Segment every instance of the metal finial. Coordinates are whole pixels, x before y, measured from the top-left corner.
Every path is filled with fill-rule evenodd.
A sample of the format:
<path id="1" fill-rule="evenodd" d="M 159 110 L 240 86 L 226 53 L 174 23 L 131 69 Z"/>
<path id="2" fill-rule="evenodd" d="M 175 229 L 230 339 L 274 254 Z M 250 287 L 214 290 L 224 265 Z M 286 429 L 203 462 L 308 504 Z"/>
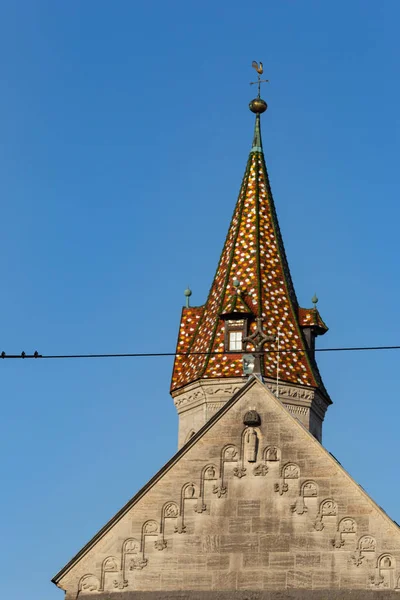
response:
<path id="1" fill-rule="evenodd" d="M 192 292 L 188 285 L 187 289 L 184 290 L 184 294 L 186 298 L 186 308 L 189 308 L 190 306 L 190 297 L 192 294 Z"/>
<path id="2" fill-rule="evenodd" d="M 318 298 L 315 293 L 312 298 L 312 302 L 314 306 L 315 309 L 318 302 Z"/>

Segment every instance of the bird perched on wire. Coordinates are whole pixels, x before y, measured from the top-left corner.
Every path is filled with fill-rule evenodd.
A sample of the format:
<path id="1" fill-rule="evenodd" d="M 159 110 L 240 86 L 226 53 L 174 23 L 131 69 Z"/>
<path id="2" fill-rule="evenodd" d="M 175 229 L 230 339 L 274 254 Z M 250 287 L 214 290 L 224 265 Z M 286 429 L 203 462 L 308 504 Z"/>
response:
<path id="1" fill-rule="evenodd" d="M 252 62 L 252 67 L 256 70 L 259 75 L 263 74 L 263 66 L 262 62 L 258 63 L 255 61 Z"/>

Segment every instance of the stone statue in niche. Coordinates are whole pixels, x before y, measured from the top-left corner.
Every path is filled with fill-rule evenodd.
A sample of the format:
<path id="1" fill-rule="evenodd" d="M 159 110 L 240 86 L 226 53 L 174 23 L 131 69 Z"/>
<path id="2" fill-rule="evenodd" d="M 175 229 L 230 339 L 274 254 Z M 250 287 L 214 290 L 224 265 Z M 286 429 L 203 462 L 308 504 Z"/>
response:
<path id="1" fill-rule="evenodd" d="M 100 583 L 97 577 L 91 574 L 87 574 L 81 578 L 78 588 L 79 592 L 95 592 L 99 591 L 100 585 Z"/>
<path id="2" fill-rule="evenodd" d="M 248 462 L 256 462 L 257 458 L 258 437 L 256 431 L 252 428 L 245 433 L 245 455 Z"/>

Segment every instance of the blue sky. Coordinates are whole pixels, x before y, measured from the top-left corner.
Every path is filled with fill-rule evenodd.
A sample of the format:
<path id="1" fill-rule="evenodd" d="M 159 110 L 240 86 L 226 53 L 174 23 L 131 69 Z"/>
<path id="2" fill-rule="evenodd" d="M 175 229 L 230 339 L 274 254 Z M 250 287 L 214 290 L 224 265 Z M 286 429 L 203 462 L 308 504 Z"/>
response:
<path id="1" fill-rule="evenodd" d="M 400 344 L 399 303 L 399 77 L 398 1 L 267 1 L 255 6 L 240 2 L 146 2 L 89 0 L 64 3 L 40 0 L 13 2 L 0 2 L 0 94 L 1 136 L 0 149 L 2 318 L 0 350 L 12 353 L 39 351 L 44 354 L 100 352 L 174 352 L 184 289 L 190 283 L 194 305 L 205 301 L 233 209 L 251 144 L 253 117 L 246 107 L 254 92 L 247 83 L 254 78 L 250 61 L 262 59 L 269 82 L 262 92 L 270 107 L 263 119 L 263 138 L 267 164 L 299 303 L 307 307 L 314 292 L 320 297 L 319 308 L 330 329 L 319 347 Z M 49 579 L 177 450 L 177 416 L 168 392 L 172 358 L 107 360 L 1 361 L 0 479 L 2 594 L 17 600 L 30 596 L 51 600 L 63 597 Z M 324 444 L 390 515 L 400 523 L 398 462 L 400 352 L 320 353 L 319 365 L 334 403 L 325 420 Z"/>

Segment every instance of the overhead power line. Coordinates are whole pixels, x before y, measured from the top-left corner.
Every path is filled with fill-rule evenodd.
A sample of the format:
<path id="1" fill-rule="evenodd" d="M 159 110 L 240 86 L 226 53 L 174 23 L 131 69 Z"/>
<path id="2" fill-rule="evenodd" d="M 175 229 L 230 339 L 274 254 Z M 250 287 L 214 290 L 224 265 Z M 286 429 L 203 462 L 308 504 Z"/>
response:
<path id="1" fill-rule="evenodd" d="M 110 353 L 80 354 L 42 355 L 36 351 L 32 354 L 28 354 L 24 351 L 19 354 L 7 354 L 3 351 L 0 355 L 0 359 L 71 359 L 94 358 L 137 358 L 142 357 L 146 358 L 157 357 L 167 357 L 205 355 L 221 355 L 228 354 L 224 351 L 216 352 L 183 352 L 135 353 Z M 344 352 L 367 351 L 400 350 L 400 345 L 395 345 L 391 346 L 376 346 L 354 347 L 319 348 L 315 348 L 315 352 Z M 298 353 L 304 353 L 304 350 L 292 349 L 280 349 L 279 354 Z M 263 351 L 264 354 L 273 353 L 278 353 L 278 350 L 271 349 Z M 234 354 L 245 354 L 254 352 L 249 351 L 247 352 L 234 352 Z"/>

